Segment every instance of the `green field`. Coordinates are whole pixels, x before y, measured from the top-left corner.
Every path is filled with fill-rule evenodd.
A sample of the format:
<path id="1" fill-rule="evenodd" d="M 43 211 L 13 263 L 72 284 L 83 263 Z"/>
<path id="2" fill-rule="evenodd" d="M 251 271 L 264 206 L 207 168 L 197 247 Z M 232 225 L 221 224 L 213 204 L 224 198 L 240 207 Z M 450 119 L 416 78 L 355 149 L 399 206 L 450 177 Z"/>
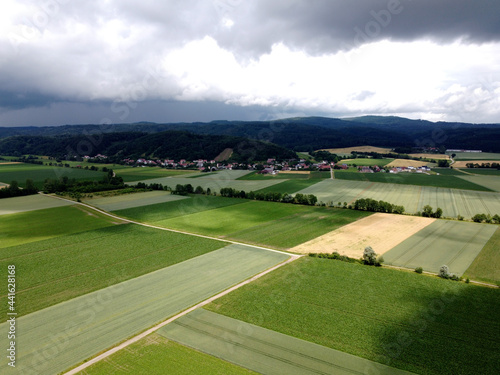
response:
<path id="1" fill-rule="evenodd" d="M 20 187 L 24 187 L 27 179 L 33 180 L 35 185 L 40 189 L 43 189 L 44 182 L 47 178 L 54 179 L 58 179 L 62 177 L 68 177 L 69 179 L 84 180 L 99 180 L 106 175 L 104 172 L 99 172 L 95 171 L 72 168 L 46 166 L 31 164 L 13 164 L 9 165 L 0 165 L 0 182 L 9 183 L 14 180 L 18 181 Z"/>
<path id="2" fill-rule="evenodd" d="M 86 203 L 107 211 L 114 211 L 131 208 L 145 206 L 155 204 L 187 199 L 187 197 L 178 195 L 173 195 L 165 191 L 151 191 L 147 192 L 143 192 L 103 197 L 96 195 L 92 198 L 87 198 L 83 200 Z"/>
<path id="3" fill-rule="evenodd" d="M 300 375 L 324 374 L 341 375 L 374 373 L 389 375 L 410 374 L 410 373 L 392 368 L 358 357 L 289 336 L 237 320 L 202 309 L 198 309 L 160 329 L 158 333 L 170 339 L 201 351 L 237 364 L 264 374 L 275 374 Z"/>
<path id="4" fill-rule="evenodd" d="M 67 201 L 38 194 L 34 195 L 24 196 L 19 197 L 7 198 L 1 199 L 0 204 L 0 215 L 11 214 L 20 212 L 33 211 L 43 209 L 72 205 L 75 203 L 73 202 Z"/>
<path id="5" fill-rule="evenodd" d="M 271 186 L 264 188 L 255 190 L 259 192 L 265 193 L 270 192 L 276 192 L 280 193 L 285 194 L 285 193 L 292 194 L 313 185 L 317 183 L 322 180 L 312 179 L 292 179 L 290 180 L 285 180 L 281 182 Z"/>
<path id="6" fill-rule="evenodd" d="M 65 235 L 45 240 L 0 249 L 0 275 L 6 275 L 7 264 L 15 264 L 19 280 L 16 297 L 20 315 L 24 315 L 81 295 L 154 271 L 202 254 L 221 248 L 226 243 L 130 224 L 123 224 L 72 234 Z M 7 305 L 3 303 L 0 307 L 0 312 L 5 318 Z M 5 296 L 5 288 L 0 295 Z"/>
<path id="7" fill-rule="evenodd" d="M 275 175 L 264 174 L 260 174 L 256 172 L 251 173 L 243 176 L 237 179 L 240 180 L 263 180 L 286 179 L 291 179 L 289 180 L 299 179 L 301 180 L 310 179 L 310 175 L 309 174 L 301 173 L 279 173 Z"/>
<path id="8" fill-rule="evenodd" d="M 473 176 L 463 175 L 459 177 L 459 178 L 485 187 L 493 191 L 500 192 L 500 175 L 497 176 L 493 175 L 477 175 Z"/>
<path id="9" fill-rule="evenodd" d="M 151 179 L 168 177 L 185 176 L 192 175 L 197 175 L 200 173 L 196 170 L 178 170 L 168 169 L 157 167 L 134 167 L 116 166 L 112 167 L 113 171 L 119 176 L 123 178 L 124 182 L 130 182 L 147 179 Z"/>
<path id="10" fill-rule="evenodd" d="M 432 168 L 432 172 L 439 173 L 439 175 L 448 176 L 462 176 L 466 175 L 462 170 L 454 168 Z"/>
<path id="11" fill-rule="evenodd" d="M 500 161 L 500 153 L 488 153 L 484 152 L 476 153 L 470 153 L 464 152 L 466 153 L 456 152 L 449 152 L 448 155 L 450 155 L 454 153 L 456 154 L 455 160 L 459 161 L 463 160 L 467 161 L 468 160 L 495 160 Z"/>
<path id="12" fill-rule="evenodd" d="M 359 211 L 286 204 L 280 203 L 216 197 L 204 197 L 207 203 L 203 205 L 196 206 L 193 198 L 179 202 L 147 206 L 141 208 L 117 211 L 116 213 L 132 219 L 154 224 L 158 226 L 240 241 L 248 243 L 266 245 L 281 249 L 289 248 L 331 231 L 358 219 L 371 214 Z M 180 212 L 183 208 L 184 213 Z"/>
<path id="13" fill-rule="evenodd" d="M 288 255 L 245 246 L 231 245 L 121 283 L 113 285 L 16 319 L 19 331 L 15 333 L 18 346 L 16 370 L 20 372 L 49 373 L 58 373 L 164 320 L 169 317 L 234 285 L 266 269 L 287 259 Z M 177 250 L 181 254 L 191 251 L 197 251 L 201 240 L 220 246 L 216 241 L 197 238 L 190 244 L 185 242 L 187 237 L 192 241 L 192 237 L 179 235 L 184 241 Z M 169 239 L 148 240 L 148 235 L 136 235 L 135 238 L 143 244 L 139 248 L 146 249 L 158 242 L 162 242 L 164 246 L 174 246 Z M 28 279 L 32 276 L 23 272 L 24 267 L 20 264 L 16 269 L 16 277 L 20 280 Z M 58 268 L 54 267 L 44 271 L 50 276 L 63 271 L 63 267 Z M 106 285 L 111 285 L 111 280 L 104 276 L 93 275 Z M 7 322 L 0 325 L 0 333 L 6 338 Z M 44 286 L 50 294 L 54 294 L 53 283 Z M 134 270 L 142 262 L 143 256 L 134 260 Z M 6 368 L 7 357 L 3 356 L 0 362 L 1 368 Z M 24 304 L 18 294 L 17 305 L 21 309 Z M 127 244 L 120 236 L 121 248 Z M 156 264 L 161 262 L 157 253 Z M 93 257 L 94 267 L 97 259 Z"/>
<path id="14" fill-rule="evenodd" d="M 415 213 L 423 210 L 424 205 L 431 205 L 434 210 L 438 207 L 442 208 L 444 217 L 456 217 L 460 214 L 466 218 L 470 218 L 477 213 L 484 213 L 494 215 L 500 212 L 500 194 L 493 192 L 484 192 L 465 190 L 409 185 L 386 184 L 363 181 L 351 181 L 336 179 L 332 180 L 326 180 L 297 192 L 300 193 L 317 195 L 319 201 L 327 203 L 352 202 L 360 198 L 370 198 L 404 206 L 407 213 Z"/>
<path id="15" fill-rule="evenodd" d="M 500 176 L 500 170 L 496 169 L 478 168 L 473 168 L 469 169 L 459 169 L 462 171 L 466 171 L 464 172 L 480 175 L 499 176 Z"/>
<path id="16" fill-rule="evenodd" d="M 366 181 L 384 183 L 424 186 L 448 188 L 481 191 L 492 191 L 491 189 L 473 182 L 459 178 L 453 175 L 430 175 L 415 173 L 399 173 L 395 174 L 391 173 L 370 173 L 348 172 L 335 173 L 335 178 L 338 179 L 360 181 Z"/>
<path id="17" fill-rule="evenodd" d="M 200 352 L 178 344 L 163 337 L 157 334 L 152 334 L 134 344 L 128 346 L 126 350 L 122 350 L 78 373 L 80 375 L 109 375 L 128 374 L 147 375 L 160 373 L 165 374 L 188 375 L 198 374 L 211 375 L 231 375 L 256 374 L 251 371 L 220 359 Z"/>
<path id="18" fill-rule="evenodd" d="M 491 283 L 495 283 L 500 286 L 500 228 L 498 228 L 486 244 L 481 252 L 472 263 L 464 274 L 464 277 L 468 277 L 475 280 Z"/>
<path id="19" fill-rule="evenodd" d="M 0 221 L 0 248 L 14 246 L 47 239 L 59 236 L 64 235 L 111 226 L 122 223 L 121 221 L 109 217 L 98 213 L 81 206 L 66 206 L 62 207 L 52 208 L 38 210 L 31 212 L 25 212 L 3 215 Z"/>
<path id="20" fill-rule="evenodd" d="M 500 322 L 495 312 L 500 310 L 499 291 L 412 273 L 316 258 L 304 257 L 257 280 L 211 303 L 207 308 L 212 311 L 265 328 L 398 368 L 421 374 L 437 375 L 450 374 L 472 374 L 476 373 L 493 374 L 498 371 L 500 336 L 495 333 L 500 331 Z"/>
<path id="21" fill-rule="evenodd" d="M 338 164 L 343 164 L 361 166 L 384 166 L 392 162 L 395 159 L 388 159 L 384 158 L 380 159 L 366 158 L 357 158 L 355 159 L 345 159 L 338 162 Z"/>
<path id="22" fill-rule="evenodd" d="M 455 221 L 437 220 L 384 254 L 385 264 L 394 265 L 414 269 L 421 266 L 425 271 L 437 273 L 442 265 L 447 265 L 451 272 L 460 276 L 464 273 L 484 247 L 497 228 L 495 225 L 480 224 Z"/>

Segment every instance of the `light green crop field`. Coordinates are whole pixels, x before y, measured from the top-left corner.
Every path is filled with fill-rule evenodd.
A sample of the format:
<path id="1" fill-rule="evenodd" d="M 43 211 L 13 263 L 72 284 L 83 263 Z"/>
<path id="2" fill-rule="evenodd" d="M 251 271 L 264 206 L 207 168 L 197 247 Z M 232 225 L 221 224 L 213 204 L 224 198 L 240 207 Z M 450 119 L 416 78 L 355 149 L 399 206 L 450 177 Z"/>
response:
<path id="1" fill-rule="evenodd" d="M 380 159 L 364 158 L 357 158 L 355 159 L 346 159 L 342 160 L 337 164 L 343 164 L 352 165 L 356 164 L 356 166 L 384 166 L 392 162 L 395 159 L 388 159 L 384 158 Z"/>
<path id="2" fill-rule="evenodd" d="M 131 224 L 123 224 L 72 234 L 65 235 L 45 240 L 0 249 L 0 275 L 6 275 L 7 265 L 12 264 L 16 266 L 18 281 L 16 295 L 19 315 L 24 315 L 81 295 L 178 263 L 190 258 L 207 253 L 225 246 L 223 242 L 175 233 Z M 0 315 L 6 317 L 7 304 L 1 304 Z M 0 295 L 7 295 L 4 284 Z"/>
<path id="3" fill-rule="evenodd" d="M 464 169 L 460 169 L 460 170 L 470 174 L 484 175 L 493 176 L 500 176 L 500 170 L 496 169 L 478 168 L 474 168 L 468 169 L 462 168 Z"/>
<path id="4" fill-rule="evenodd" d="M 217 375 L 232 375 L 257 374 L 251 371 L 220 359 L 181 345 L 169 340 L 158 334 L 152 334 L 122 350 L 78 373 L 80 375 L 107 375 L 130 374 L 144 375 L 157 374 L 194 375 L 192 374 Z"/>
<path id="5" fill-rule="evenodd" d="M 335 174 L 335 178 L 339 179 L 359 181 L 368 181 L 380 183 L 386 183 L 407 185 L 428 186 L 446 188 L 480 191 L 494 191 L 485 186 L 473 182 L 472 180 L 462 179 L 452 175 L 442 174 L 444 175 L 430 175 L 419 173 L 399 173 L 395 174 L 391 173 L 370 173 L 348 172 L 340 172 Z"/>
<path id="6" fill-rule="evenodd" d="M 226 247 L 106 288 L 87 294 L 16 319 L 18 327 L 22 327 L 16 334 L 16 341 L 18 346 L 16 370 L 22 373 L 52 374 L 61 372 L 114 345 L 223 290 L 287 259 L 288 255 L 245 246 L 231 245 Z M 0 325 L 1 336 L 7 337 L 8 324 L 4 323 Z M 7 368 L 7 357 L 0 358 L 0 367 Z M 181 252 L 185 252 L 196 245 L 183 244 Z M 24 279 L 20 266 L 15 278 Z M 18 299 L 17 303 L 20 309 L 23 303 Z M 137 239 L 145 241 L 146 236 L 141 236 Z M 143 261 L 136 259 L 135 264 Z M 53 274 L 55 268 L 50 270 Z"/>
<path id="7" fill-rule="evenodd" d="M 256 190 L 256 192 L 260 192 L 264 193 L 271 192 L 278 192 L 283 194 L 287 193 L 292 194 L 313 185 L 317 183 L 322 180 L 314 179 L 293 179 L 291 180 L 285 180 L 277 184 L 264 188 Z"/>
<path id="8" fill-rule="evenodd" d="M 500 161 L 500 153 L 488 153 L 484 152 L 476 153 L 467 153 L 455 152 L 456 155 L 455 160 L 459 161 L 463 160 L 467 161 L 468 160 L 493 160 Z M 453 154 L 453 152 L 448 152 L 450 153 L 446 153 L 449 155 Z"/>
<path id="9" fill-rule="evenodd" d="M 448 176 L 463 176 L 467 175 L 460 169 L 452 168 L 432 168 L 432 172 L 439 173 L 439 175 Z"/>
<path id="10" fill-rule="evenodd" d="M 256 172 L 251 173 L 237 179 L 242 180 L 261 180 L 266 181 L 264 180 L 283 179 L 292 180 L 299 179 L 301 180 L 310 179 L 310 175 L 309 174 L 293 173 L 279 173 L 275 175 L 264 174 L 260 174 Z"/>
<path id="11" fill-rule="evenodd" d="M 123 210 L 115 212 L 132 219 L 150 223 L 159 226 L 240 241 L 248 243 L 264 245 L 282 249 L 286 249 L 297 245 L 371 214 L 366 212 L 320 207 L 315 207 L 260 201 L 255 201 L 231 198 L 211 197 L 205 197 L 207 205 L 200 204 L 198 210 L 193 199 L 161 205 L 146 206 L 140 209 Z M 186 203 L 184 214 L 180 211 L 182 203 Z"/>
<path id="12" fill-rule="evenodd" d="M 500 212 L 500 194 L 495 192 L 485 192 L 422 186 L 389 184 L 361 181 L 345 181 L 336 179 L 334 180 L 326 180 L 297 192 L 299 193 L 316 195 L 319 201 L 327 202 L 352 202 L 360 198 L 370 198 L 384 201 L 399 205 L 403 205 L 407 213 L 415 213 L 423 210 L 424 205 L 430 205 L 434 210 L 438 207 L 442 208 L 444 217 L 456 217 L 460 214 L 466 218 L 470 218 L 479 212 L 494 215 Z"/>
<path id="13" fill-rule="evenodd" d="M 116 214 L 131 219 L 138 221 L 150 223 L 156 223 L 159 221 L 181 216 L 232 205 L 235 205 L 247 202 L 247 200 L 234 198 L 217 197 L 202 195 L 195 195 L 186 199 L 132 208 L 114 211 Z"/>
<path id="14" fill-rule="evenodd" d="M 464 277 L 468 277 L 472 279 L 490 283 L 495 283 L 500 286 L 500 228 L 498 228 L 486 244 L 483 249 L 463 275 Z"/>
<path id="15" fill-rule="evenodd" d="M 4 215 L 22 212 L 31 211 L 56 207 L 68 206 L 74 204 L 74 202 L 67 201 L 38 194 L 34 195 L 24 196 L 19 197 L 5 198 L 0 200 L 0 215 Z"/>
<path id="16" fill-rule="evenodd" d="M 418 374 L 438 375 L 471 374 L 477 373 L 496 374 L 500 358 L 500 336 L 492 333 L 500 331 L 500 322 L 494 312 L 500 309 L 499 291 L 418 274 L 318 258 L 304 257 L 220 298 L 205 307 L 209 310 L 268 329 Z"/>
<path id="17" fill-rule="evenodd" d="M 409 374 L 411 373 L 396 369 L 371 361 L 263 328 L 202 309 L 198 309 L 160 329 L 159 334 L 182 344 L 264 374 L 310 375 L 317 374 L 326 374 L 339 375 L 375 373 L 388 375 Z"/>
<path id="18" fill-rule="evenodd" d="M 151 179 L 160 178 L 182 176 L 197 175 L 200 173 L 195 170 L 178 170 L 168 169 L 156 167 L 135 167 L 117 166 L 113 167 L 113 171 L 119 176 L 123 178 L 124 182 L 130 182 L 147 179 Z"/>
<path id="19" fill-rule="evenodd" d="M 111 218 L 84 207 L 80 206 L 65 206 L 61 207 L 38 210 L 31 212 L 24 212 L 6 215 L 3 215 L 0 221 L 0 248 L 14 246 L 47 239 L 59 236 L 121 224 L 120 220 Z"/>
<path id="20" fill-rule="evenodd" d="M 475 184 L 481 185 L 493 191 L 500 192 L 500 175 L 494 176 L 496 175 L 479 175 L 471 176 L 463 175 L 458 178 L 460 178 Z"/>
<path id="21" fill-rule="evenodd" d="M 151 191 L 149 192 L 144 192 L 127 194 L 105 197 L 94 196 L 93 198 L 87 198 L 83 200 L 84 202 L 107 211 L 114 211 L 131 208 L 145 206 L 155 204 L 187 199 L 187 197 L 178 195 L 173 195 L 165 191 Z"/>
<path id="22" fill-rule="evenodd" d="M 497 228 L 493 225 L 441 220 L 437 220 L 384 254 L 385 264 L 394 265 L 413 269 L 420 266 L 426 271 L 437 273 L 442 265 L 447 265 L 451 272 L 460 276 L 464 273 L 484 247 Z"/>
<path id="23" fill-rule="evenodd" d="M 40 189 L 43 188 L 44 181 L 48 178 L 53 179 L 58 179 L 65 176 L 70 179 L 83 180 L 100 180 L 106 173 L 101 172 L 72 168 L 46 166 L 31 164 L 12 164 L 10 165 L 0 165 L 0 182 L 9 183 L 14 180 L 18 181 L 20 187 L 24 187 L 27 179 L 33 180 L 35 185 Z"/>

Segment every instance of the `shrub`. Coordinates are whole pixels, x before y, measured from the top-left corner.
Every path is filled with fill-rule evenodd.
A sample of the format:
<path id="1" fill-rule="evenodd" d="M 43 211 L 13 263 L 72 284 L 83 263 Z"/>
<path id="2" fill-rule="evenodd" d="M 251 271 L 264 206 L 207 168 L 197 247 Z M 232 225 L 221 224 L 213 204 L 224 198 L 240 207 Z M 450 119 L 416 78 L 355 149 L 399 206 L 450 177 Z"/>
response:
<path id="1" fill-rule="evenodd" d="M 464 219 L 464 217 L 460 215 L 457 215 L 457 219 L 460 221 L 463 221 Z"/>
<path id="2" fill-rule="evenodd" d="M 417 267 L 416 269 L 415 267 L 415 272 L 419 274 L 422 274 L 423 270 L 423 268 L 421 267 Z"/>
<path id="3" fill-rule="evenodd" d="M 470 279 L 468 278 L 466 278 L 465 283 L 468 283 L 466 284 L 470 283 Z"/>
<path id="4" fill-rule="evenodd" d="M 438 273 L 439 277 L 440 277 L 448 279 L 450 276 L 449 269 L 447 265 L 444 265 L 440 267 L 439 274 Z"/>
<path id="5" fill-rule="evenodd" d="M 372 250 L 371 246 L 368 246 L 364 249 L 363 258 L 362 257 L 364 264 L 371 265 L 375 265 L 377 262 L 377 255 L 373 249 Z"/>

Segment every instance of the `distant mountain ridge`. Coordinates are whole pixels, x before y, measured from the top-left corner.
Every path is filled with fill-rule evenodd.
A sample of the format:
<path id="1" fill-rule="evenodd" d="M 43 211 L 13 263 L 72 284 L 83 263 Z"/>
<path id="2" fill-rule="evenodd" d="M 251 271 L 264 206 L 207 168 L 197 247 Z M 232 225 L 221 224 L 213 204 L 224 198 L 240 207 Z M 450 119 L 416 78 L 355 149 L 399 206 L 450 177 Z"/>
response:
<path id="1" fill-rule="evenodd" d="M 13 136 L 72 136 L 122 132 L 157 133 L 170 130 L 185 131 L 196 134 L 238 136 L 273 143 L 297 151 L 309 151 L 322 148 L 347 147 L 368 144 L 375 146 L 402 147 L 429 146 L 463 149 L 479 149 L 490 152 L 500 152 L 500 124 L 478 124 L 451 122 L 434 122 L 423 120 L 415 120 L 393 116 L 363 116 L 351 118 L 301 117 L 266 121 L 236 121 L 220 120 L 209 122 L 179 123 L 160 123 L 142 122 L 130 124 L 97 125 L 93 124 L 40 127 L 0 127 L 0 139 Z"/>

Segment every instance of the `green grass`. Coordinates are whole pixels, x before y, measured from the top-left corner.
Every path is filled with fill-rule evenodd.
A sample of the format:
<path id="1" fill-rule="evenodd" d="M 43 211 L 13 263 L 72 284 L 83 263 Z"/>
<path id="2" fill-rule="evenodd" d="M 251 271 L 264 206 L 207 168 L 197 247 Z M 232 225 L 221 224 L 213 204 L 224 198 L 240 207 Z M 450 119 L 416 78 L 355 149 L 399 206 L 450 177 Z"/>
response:
<path id="1" fill-rule="evenodd" d="M 0 221 L 0 248 L 14 246 L 47 239 L 59 236 L 116 225 L 120 221 L 98 213 L 85 207 L 77 206 L 67 206 L 63 207 L 51 208 L 28 212 L 24 212 L 6 215 L 3 215 Z"/>
<path id="2" fill-rule="evenodd" d="M 178 170 L 168 169 L 156 167 L 130 167 L 118 166 L 112 169 L 117 175 L 123 178 L 124 182 L 130 182 L 148 179 L 152 179 L 166 177 L 186 176 L 192 174 L 198 175 L 200 172 L 193 170 Z"/>
<path id="3" fill-rule="evenodd" d="M 16 265 L 18 281 L 17 293 L 18 313 L 23 315 L 102 288 L 128 279 L 133 278 L 217 249 L 226 243 L 130 224 L 124 224 L 99 229 L 61 236 L 45 240 L 0 249 L 0 271 L 5 274 L 8 264 Z M 3 303 L 0 307 L 0 316 L 6 316 L 7 305 Z M 6 294 L 3 288 L 2 297 Z"/>
<path id="4" fill-rule="evenodd" d="M 273 331 L 250 324 L 202 309 L 197 309 L 158 330 L 159 334 L 182 344 L 264 374 L 310 375 L 319 374 L 345 375 L 360 374 L 410 375 L 409 373 L 382 365 L 371 361 Z"/>
<path id="5" fill-rule="evenodd" d="M 334 178 L 339 179 L 359 181 L 366 181 L 384 183 L 411 185 L 435 187 L 460 189 L 464 190 L 485 191 L 492 191 L 491 189 L 469 181 L 464 180 L 453 175 L 431 175 L 412 173 L 399 173 L 395 174 L 389 173 L 356 173 L 344 172 L 342 173 L 336 173 Z"/>
<path id="6" fill-rule="evenodd" d="M 450 168 L 432 168 L 432 171 L 438 173 L 440 174 L 438 175 L 449 176 L 462 176 L 466 175 L 465 173 L 461 172 L 461 170 L 460 169 Z"/>
<path id="7" fill-rule="evenodd" d="M 230 239 L 282 249 L 287 249 L 326 233 L 370 214 L 358 211 L 320 207 L 314 207 L 271 202 L 215 197 L 207 197 L 207 206 L 200 206 L 198 211 L 193 201 L 170 202 L 159 209 L 160 205 L 146 206 L 140 209 L 121 210 L 116 212 L 133 219 L 152 223 L 159 226 L 206 235 Z M 170 209 L 179 206 L 183 202 L 187 204 L 183 214 L 179 214 L 180 209 Z"/>
<path id="8" fill-rule="evenodd" d="M 99 362 L 91 366 L 78 374 L 83 375 L 90 375 L 141 374 L 147 375 L 161 373 L 167 374 L 186 375 L 201 374 L 212 375 L 229 374 L 227 375 L 250 374 L 256 373 L 220 359 L 181 345 L 167 339 L 155 333 L 112 355 L 107 359 Z"/>
<path id="9" fill-rule="evenodd" d="M 289 180 L 296 179 L 309 179 L 310 175 L 309 174 L 299 173 L 279 173 L 275 175 L 264 174 L 260 174 L 256 172 L 252 172 L 252 173 L 245 175 L 241 177 L 237 178 L 237 180 L 262 180 L 285 179 L 291 179 Z"/>
<path id="10" fill-rule="evenodd" d="M 84 202 L 107 211 L 114 211 L 136 207 L 138 207 L 167 202 L 188 199 L 184 196 L 170 194 L 169 192 L 163 191 L 150 191 L 146 192 L 137 192 L 128 194 L 108 196 L 101 197 L 95 194 L 92 198 L 87 198 L 83 200 Z"/>
<path id="11" fill-rule="evenodd" d="M 37 210 L 63 206 L 73 205 L 75 202 L 66 201 L 59 199 L 41 195 L 39 193 L 35 195 L 23 196 L 19 197 L 9 198 L 5 198 L 0 201 L 0 215 L 12 214 L 20 212 L 33 211 Z"/>
<path id="12" fill-rule="evenodd" d="M 53 179 L 58 179 L 62 177 L 68 177 L 69 179 L 84 180 L 100 180 L 106 173 L 101 172 L 72 168 L 46 166 L 31 164 L 12 164 L 10 165 L 0 165 L 0 176 L 1 182 L 9 183 L 14 180 L 18 181 L 20 186 L 24 187 L 27 179 L 33 180 L 35 185 L 40 189 L 43 188 L 44 181 L 48 178 Z"/>
<path id="13" fill-rule="evenodd" d="M 294 179 L 292 180 L 287 180 L 271 186 L 264 188 L 256 190 L 256 192 L 260 192 L 264 193 L 271 192 L 287 193 L 292 194 L 300 190 L 304 189 L 317 183 L 322 180 L 312 179 L 308 179 L 304 180 L 300 179 Z"/>
<path id="14" fill-rule="evenodd" d="M 496 226 L 455 221 L 437 220 L 384 254 L 385 263 L 412 269 L 420 266 L 426 271 L 437 273 L 442 265 L 447 265 L 451 272 L 460 276 L 465 272 L 496 230 Z"/>
<path id="15" fill-rule="evenodd" d="M 500 176 L 490 175 L 465 175 L 465 173 L 462 177 L 461 175 L 460 178 L 469 182 L 474 183 L 480 185 L 497 192 L 500 192 Z"/>
<path id="16" fill-rule="evenodd" d="M 495 312 L 500 310 L 500 301 L 497 290 L 469 285 L 408 272 L 376 268 L 330 260 L 305 257 L 273 272 L 211 303 L 206 309 L 243 321 L 388 365 L 421 374 L 471 374 L 476 373 L 493 374 L 498 371 L 500 336 L 492 333 L 500 331 L 500 323 Z"/>
<path id="17" fill-rule="evenodd" d="M 475 280 L 491 283 L 495 283 L 500 286 L 500 228 L 498 228 L 486 244 L 483 249 L 465 272 L 464 277 L 468 277 Z"/>
<path id="18" fill-rule="evenodd" d="M 377 165 L 380 166 L 384 166 L 392 162 L 395 159 L 389 159 L 381 158 L 383 159 L 362 158 L 358 158 L 354 159 L 347 159 L 339 161 L 339 164 L 343 164 L 352 165 L 356 164 L 358 166 L 373 166 Z"/>
<path id="19" fill-rule="evenodd" d="M 237 245 L 231 245 L 118 284 L 112 285 L 112 275 L 92 275 L 101 282 L 110 286 L 65 302 L 16 319 L 19 329 L 16 333 L 16 340 L 22 349 L 17 352 L 16 370 L 20 373 L 59 373 L 187 308 L 216 294 L 288 258 L 285 254 Z M 135 258 L 132 266 L 134 270 L 143 265 L 143 260 L 156 244 L 165 247 L 154 256 L 156 265 L 160 266 L 169 248 L 180 254 L 200 252 L 205 243 L 220 246 L 219 242 L 179 235 L 168 238 L 157 238 L 152 231 L 148 233 L 138 233 L 129 237 L 123 234 L 114 239 L 120 245 L 116 252 L 121 252 L 135 239 Z M 44 268 L 49 280 L 66 271 L 65 264 L 51 268 L 38 263 L 38 269 Z M 27 269 L 16 265 L 16 277 L 19 283 L 32 277 Z M 113 266 L 116 258 L 109 259 L 108 254 L 102 254 L 104 264 Z M 99 267 L 100 257 L 92 255 L 93 269 Z M 54 283 L 48 283 L 44 289 L 54 295 Z M 25 305 L 18 294 L 17 305 L 20 312 Z M 7 322 L 0 325 L 0 332 L 6 337 Z M 0 366 L 6 368 L 7 357 L 0 358 Z M 35 366 L 41 357 L 44 371 Z M 115 267 L 117 274 L 127 273 Z M 72 273 L 77 278 L 83 278 L 81 274 Z"/>

